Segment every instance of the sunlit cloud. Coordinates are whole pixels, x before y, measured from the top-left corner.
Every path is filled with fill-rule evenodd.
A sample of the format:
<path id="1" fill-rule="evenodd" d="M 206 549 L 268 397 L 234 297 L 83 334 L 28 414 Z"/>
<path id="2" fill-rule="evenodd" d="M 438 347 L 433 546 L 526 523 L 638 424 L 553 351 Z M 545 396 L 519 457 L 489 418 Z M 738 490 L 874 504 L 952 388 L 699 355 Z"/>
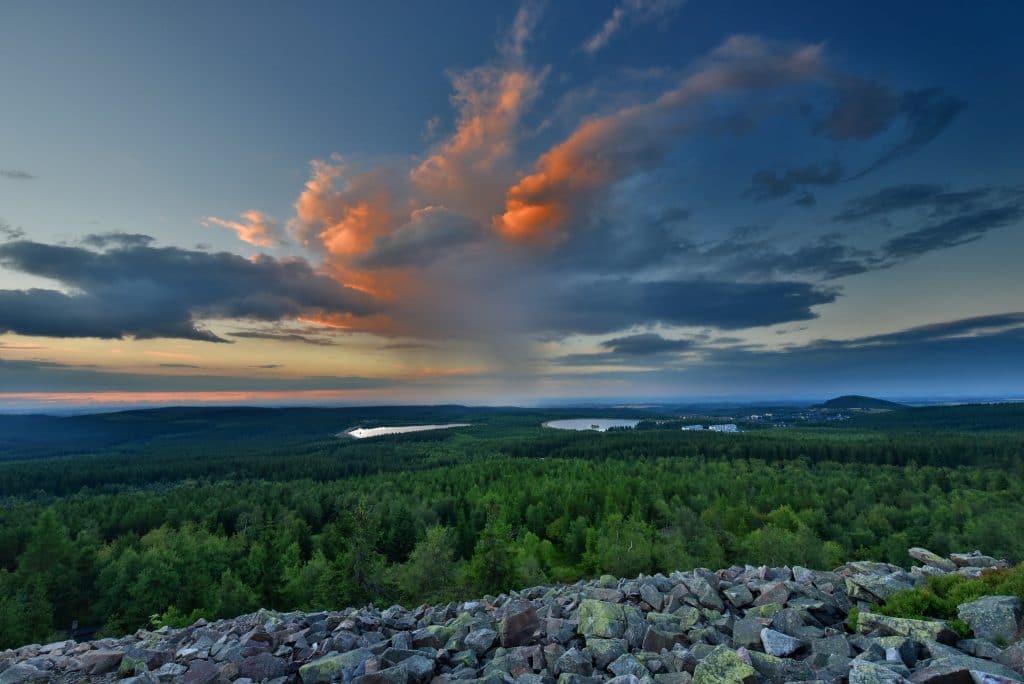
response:
<path id="1" fill-rule="evenodd" d="M 241 213 L 242 221 L 232 221 L 211 216 L 204 218 L 204 223 L 208 225 L 214 225 L 233 230 L 239 240 L 255 246 L 266 247 L 273 247 L 281 245 L 284 241 L 284 237 L 282 227 L 268 215 L 256 210 L 248 210 Z"/>

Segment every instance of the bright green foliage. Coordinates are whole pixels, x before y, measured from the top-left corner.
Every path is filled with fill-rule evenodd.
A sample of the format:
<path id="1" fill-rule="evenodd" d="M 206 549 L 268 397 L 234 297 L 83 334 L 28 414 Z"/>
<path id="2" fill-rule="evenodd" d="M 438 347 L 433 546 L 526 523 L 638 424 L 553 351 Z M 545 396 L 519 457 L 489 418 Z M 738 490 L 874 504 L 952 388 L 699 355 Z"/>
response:
<path id="1" fill-rule="evenodd" d="M 587 548 L 584 560 L 585 566 L 596 574 L 608 574 L 631 577 L 646 572 L 651 572 L 654 565 L 655 532 L 652 526 L 636 516 L 631 516 L 624 519 L 621 514 L 613 513 L 606 518 L 603 525 L 589 531 L 587 538 Z"/>
<path id="2" fill-rule="evenodd" d="M 452 529 L 440 526 L 432 526 L 426 532 L 426 537 L 416 544 L 406 562 L 393 566 L 389 573 L 391 581 L 402 599 L 411 602 L 443 603 L 459 593 L 463 579 L 463 564 L 455 557 L 455 538 Z"/>
<path id="3" fill-rule="evenodd" d="M 958 618 L 958 606 L 975 600 L 986 595 L 1014 595 L 1024 600 L 1024 563 L 1011 568 L 985 571 L 979 579 L 972 579 L 953 574 L 929 577 L 923 586 L 900 592 L 891 597 L 877 612 L 888 616 L 918 619 L 938 618 L 946 620 L 950 627 L 965 637 L 970 636 L 970 628 Z"/>

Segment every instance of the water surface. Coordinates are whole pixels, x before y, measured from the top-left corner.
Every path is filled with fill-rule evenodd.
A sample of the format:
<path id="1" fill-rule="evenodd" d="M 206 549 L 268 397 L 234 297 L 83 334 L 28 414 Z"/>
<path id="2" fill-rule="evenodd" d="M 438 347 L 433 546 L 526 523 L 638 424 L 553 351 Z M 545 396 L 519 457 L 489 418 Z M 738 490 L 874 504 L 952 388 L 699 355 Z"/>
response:
<path id="1" fill-rule="evenodd" d="M 359 439 L 395 434 L 399 434 L 470 426 L 466 423 L 452 423 L 450 424 L 435 424 L 400 426 L 385 426 L 369 428 L 355 428 L 339 434 L 339 436 L 344 435 Z"/>
<path id="2" fill-rule="evenodd" d="M 579 418 L 577 419 L 569 419 L 549 421 L 542 424 L 546 427 L 567 430 L 591 430 L 600 432 L 604 432 L 611 428 L 633 428 L 641 421 L 638 419 L 617 419 L 595 418 Z"/>

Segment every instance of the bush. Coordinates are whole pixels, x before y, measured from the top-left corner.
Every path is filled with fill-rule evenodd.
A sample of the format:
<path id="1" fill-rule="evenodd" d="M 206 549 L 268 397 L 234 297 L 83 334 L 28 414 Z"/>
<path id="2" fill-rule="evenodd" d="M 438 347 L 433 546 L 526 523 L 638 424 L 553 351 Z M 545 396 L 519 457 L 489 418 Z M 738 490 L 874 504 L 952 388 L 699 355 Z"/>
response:
<path id="1" fill-rule="evenodd" d="M 1024 562 L 1012 568 L 984 571 L 979 579 L 971 579 L 954 574 L 929 577 L 923 586 L 897 593 L 877 609 L 879 613 L 894 617 L 917 619 L 940 619 L 948 621 L 950 627 L 963 636 L 970 636 L 970 628 L 958 618 L 958 606 L 987 595 L 1013 595 L 1024 600 Z"/>

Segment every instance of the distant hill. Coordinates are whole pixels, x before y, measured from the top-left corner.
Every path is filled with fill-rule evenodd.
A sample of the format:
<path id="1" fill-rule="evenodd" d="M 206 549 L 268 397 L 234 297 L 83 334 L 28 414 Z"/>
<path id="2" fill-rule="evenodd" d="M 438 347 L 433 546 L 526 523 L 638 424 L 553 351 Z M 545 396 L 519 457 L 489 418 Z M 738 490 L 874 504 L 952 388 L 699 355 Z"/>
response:
<path id="1" fill-rule="evenodd" d="M 1009 431 L 1024 432 L 1024 402 L 991 404 L 970 404 L 950 406 L 913 407 L 902 410 L 861 413 L 842 423 L 843 427 L 856 429 L 927 432 L 942 431 L 974 432 L 989 431 Z"/>
<path id="2" fill-rule="evenodd" d="M 866 396 L 856 395 L 846 395 L 834 398 L 815 406 L 815 408 L 838 409 L 863 409 L 890 410 L 906 408 L 906 406 L 898 403 Z"/>

